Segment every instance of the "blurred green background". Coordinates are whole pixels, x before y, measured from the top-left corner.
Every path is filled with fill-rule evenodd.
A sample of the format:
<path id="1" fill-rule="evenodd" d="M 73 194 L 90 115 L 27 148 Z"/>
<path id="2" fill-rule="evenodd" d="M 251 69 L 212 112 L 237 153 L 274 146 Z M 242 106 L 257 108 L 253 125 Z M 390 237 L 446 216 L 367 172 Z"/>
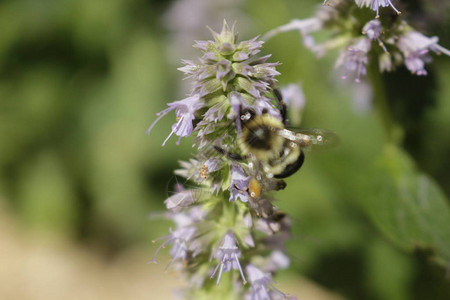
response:
<path id="1" fill-rule="evenodd" d="M 103 279 L 102 284 L 114 286 L 115 282 L 139 272 L 142 282 L 135 288 L 141 292 L 140 299 L 151 299 L 155 280 L 173 280 L 160 269 L 156 270 L 146 264 L 156 248 L 150 241 L 167 233 L 170 224 L 166 220 L 148 218 L 152 212 L 165 211 L 163 202 L 177 180 L 172 174 L 179 161 L 188 159 L 193 151 L 189 138 L 176 147 L 174 138 L 162 149 L 161 144 L 169 132 L 175 116 L 168 116 L 160 121 L 148 137 L 145 131 L 166 103 L 183 98 L 188 84 L 177 70 L 181 59 L 193 59 L 200 54 L 190 47 L 195 39 L 210 39 L 206 24 L 219 31 L 224 16 L 231 23 L 236 20 L 240 39 L 250 38 L 296 18 L 308 18 L 321 1 L 309 0 L 158 1 L 154 0 L 12 0 L 0 2 L 0 198 L 2 215 L 0 248 L 13 250 L 0 252 L 2 261 L 14 261 L 14 255 L 34 256 L 36 248 L 50 236 L 64 244 L 62 253 L 73 253 L 66 260 L 83 261 L 79 276 L 89 274 L 96 258 L 105 264 L 96 271 L 123 273 L 113 280 Z M 404 68 L 380 78 L 392 115 L 404 135 L 402 149 L 385 145 L 382 125 L 374 109 L 370 108 L 370 95 L 364 97 L 360 87 L 340 80 L 333 67 L 337 52 L 318 60 L 304 48 L 297 33 L 291 32 L 276 37 L 266 43 L 263 54 L 273 53 L 272 60 L 281 62 L 279 84 L 301 83 L 307 100 L 301 127 L 333 128 L 341 138 L 341 145 L 336 151 L 309 155 L 302 170 L 287 180 L 288 188 L 277 194 L 277 205 L 292 215 L 294 236 L 288 247 L 293 266 L 281 274 L 279 282 L 290 282 L 294 291 L 298 280 L 306 278 L 316 286 L 314 292 L 302 299 L 363 299 L 367 300 L 450 299 L 450 286 L 444 265 L 449 265 L 448 200 L 450 189 L 450 58 L 436 55 L 426 77 L 413 77 Z M 442 46 L 450 47 L 450 11 L 445 1 L 411 1 L 405 7 L 409 20 L 427 35 L 438 35 Z M 27 285 L 34 280 L 22 275 L 22 264 L 12 264 L 13 276 L 6 268 L 1 273 L 0 299 L 54 299 L 31 290 L 28 294 L 16 294 L 2 277 L 17 278 L 16 286 Z M 392 182 L 411 183 L 417 179 L 431 186 L 422 198 L 420 189 L 416 199 L 436 203 L 424 214 L 408 201 L 416 196 L 401 193 Z M 120 268 L 115 264 L 129 249 L 140 249 L 135 269 Z M 398 214 L 408 222 L 410 215 L 418 216 L 418 225 L 398 226 Z M 43 263 L 37 274 L 52 273 L 52 265 Z M 75 293 L 75 299 L 99 299 L 107 296 L 89 298 Z M 67 286 L 84 285 L 68 279 Z M 355 104 L 362 96 L 365 106 Z M 54 249 L 51 242 L 44 249 Z"/>

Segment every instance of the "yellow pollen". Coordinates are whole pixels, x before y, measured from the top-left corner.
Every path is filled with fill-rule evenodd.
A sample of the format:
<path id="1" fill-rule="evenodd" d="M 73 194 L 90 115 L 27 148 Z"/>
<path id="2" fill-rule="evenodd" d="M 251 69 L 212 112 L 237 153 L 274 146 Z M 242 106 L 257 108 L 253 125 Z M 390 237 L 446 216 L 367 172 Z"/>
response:
<path id="1" fill-rule="evenodd" d="M 206 179 L 208 177 L 209 171 L 207 166 L 206 165 L 202 165 L 199 171 L 199 176 L 204 179 Z"/>

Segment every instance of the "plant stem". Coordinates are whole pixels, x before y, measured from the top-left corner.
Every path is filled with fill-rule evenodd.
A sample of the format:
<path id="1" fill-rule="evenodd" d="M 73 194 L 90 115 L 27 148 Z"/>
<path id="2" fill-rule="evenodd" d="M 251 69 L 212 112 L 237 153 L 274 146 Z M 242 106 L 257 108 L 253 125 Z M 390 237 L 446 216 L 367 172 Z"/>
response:
<path id="1" fill-rule="evenodd" d="M 371 64 L 371 66 L 369 69 L 369 77 L 372 85 L 374 98 L 374 106 L 377 113 L 383 129 L 386 141 L 393 144 L 397 145 L 401 143 L 402 138 L 403 134 L 401 128 L 395 122 L 393 119 L 390 108 L 388 104 L 386 91 L 384 82 L 381 73 L 378 68 L 373 66 L 378 64 Z"/>

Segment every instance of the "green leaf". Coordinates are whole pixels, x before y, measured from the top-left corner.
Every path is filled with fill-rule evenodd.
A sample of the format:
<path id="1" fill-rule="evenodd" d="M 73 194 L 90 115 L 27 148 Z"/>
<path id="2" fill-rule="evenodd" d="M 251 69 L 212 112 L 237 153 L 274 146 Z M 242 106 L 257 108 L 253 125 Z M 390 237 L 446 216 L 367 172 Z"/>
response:
<path id="1" fill-rule="evenodd" d="M 413 292 L 410 287 L 415 273 L 413 269 L 414 266 L 412 257 L 400 252 L 385 241 L 381 239 L 373 239 L 368 243 L 367 252 L 367 286 L 371 293 L 379 299 L 403 300 L 412 299 Z"/>
<path id="2" fill-rule="evenodd" d="M 373 185 L 374 189 L 366 202 L 369 214 L 373 219 L 379 228 L 395 242 L 404 248 L 412 250 L 418 247 L 433 250 L 435 260 L 440 264 L 448 265 L 450 261 L 450 211 L 447 199 L 437 184 L 428 176 L 418 171 L 410 157 L 396 146 L 387 145 L 376 163 L 376 172 L 381 173 L 376 176 L 378 184 Z"/>

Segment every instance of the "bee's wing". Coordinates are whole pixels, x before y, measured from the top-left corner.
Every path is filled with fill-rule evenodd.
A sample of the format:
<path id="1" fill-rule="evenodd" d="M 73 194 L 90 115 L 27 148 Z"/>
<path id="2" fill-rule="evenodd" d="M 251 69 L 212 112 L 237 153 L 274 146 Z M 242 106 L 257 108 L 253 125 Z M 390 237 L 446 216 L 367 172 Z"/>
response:
<path id="1" fill-rule="evenodd" d="M 285 138 L 296 143 L 301 146 L 302 150 L 310 150 L 314 151 L 321 150 L 327 150 L 335 147 L 339 145 L 339 139 L 335 132 L 330 130 L 324 129 L 305 129 L 297 130 L 283 129 L 279 131 L 280 135 Z"/>

